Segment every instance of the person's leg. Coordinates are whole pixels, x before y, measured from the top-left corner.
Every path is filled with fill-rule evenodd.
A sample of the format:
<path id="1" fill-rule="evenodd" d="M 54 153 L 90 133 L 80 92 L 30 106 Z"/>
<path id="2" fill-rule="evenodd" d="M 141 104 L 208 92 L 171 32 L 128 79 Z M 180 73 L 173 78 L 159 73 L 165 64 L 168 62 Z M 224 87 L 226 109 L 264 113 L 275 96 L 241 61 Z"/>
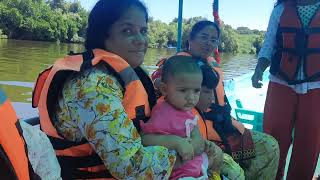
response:
<path id="1" fill-rule="evenodd" d="M 223 165 L 221 169 L 221 175 L 225 176 L 226 177 L 230 180 L 245 180 L 244 172 L 242 168 L 240 167 L 238 163 L 235 162 L 231 156 L 225 153 L 224 154 L 224 160 Z"/>
<path id="2" fill-rule="evenodd" d="M 271 136 L 264 133 L 259 132 L 255 131 L 250 131 L 252 132 L 252 136 L 255 146 L 256 153 L 256 157 L 247 161 L 244 162 L 244 168 L 246 180 L 255 180 L 259 179 L 264 180 L 273 180 L 275 179 L 278 167 L 279 157 L 279 147 L 277 141 Z"/>
<path id="3" fill-rule="evenodd" d="M 297 106 L 297 101 L 298 97 L 296 93 L 290 88 L 286 86 L 271 82 L 270 81 L 268 89 L 264 112 L 264 123 L 263 121 L 264 132 L 271 135 L 278 141 L 280 149 L 280 155 L 279 166 L 276 179 L 282 179 L 284 173 L 284 169 L 288 150 L 292 141 L 292 132 Z"/>
<path id="4" fill-rule="evenodd" d="M 289 180 L 312 179 L 316 167 L 320 149 L 320 89 L 311 90 L 306 94 L 299 95 L 299 99 L 298 112 L 295 124 L 294 140 L 291 159 L 289 166 L 288 174 L 287 179 Z"/>

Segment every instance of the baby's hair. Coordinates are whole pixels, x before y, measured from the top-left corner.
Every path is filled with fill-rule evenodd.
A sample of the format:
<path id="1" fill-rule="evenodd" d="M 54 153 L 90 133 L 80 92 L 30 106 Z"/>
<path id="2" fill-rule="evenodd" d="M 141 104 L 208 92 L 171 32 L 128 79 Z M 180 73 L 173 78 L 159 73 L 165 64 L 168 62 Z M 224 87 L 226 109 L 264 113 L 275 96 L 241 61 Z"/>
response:
<path id="1" fill-rule="evenodd" d="M 167 83 L 169 79 L 181 74 L 198 74 L 202 75 L 201 69 L 200 68 L 195 59 L 194 60 L 191 56 L 187 56 L 175 55 L 177 56 L 173 56 L 167 59 L 163 66 L 162 71 L 162 76 L 161 81 L 165 83 Z"/>

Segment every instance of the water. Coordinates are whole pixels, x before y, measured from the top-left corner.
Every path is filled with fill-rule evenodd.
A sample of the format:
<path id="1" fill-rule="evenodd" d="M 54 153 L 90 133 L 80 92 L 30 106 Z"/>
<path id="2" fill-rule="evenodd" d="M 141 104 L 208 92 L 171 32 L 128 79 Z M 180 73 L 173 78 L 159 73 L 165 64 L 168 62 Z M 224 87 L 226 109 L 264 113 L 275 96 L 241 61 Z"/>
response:
<path id="1" fill-rule="evenodd" d="M 83 46 L 79 44 L 60 44 L 49 42 L 24 41 L 0 39 L 0 88 L 4 90 L 9 98 L 14 102 L 31 103 L 31 93 L 34 82 L 41 71 L 48 67 L 58 58 L 63 57 L 71 51 L 80 52 L 84 50 Z M 255 64 L 254 55 L 242 55 L 222 54 L 222 68 L 225 72 L 225 78 L 230 79 L 249 72 L 253 70 Z M 156 62 L 162 57 L 166 57 L 174 54 L 176 49 L 149 49 L 146 55 L 145 61 L 144 63 L 150 71 L 154 70 Z"/>

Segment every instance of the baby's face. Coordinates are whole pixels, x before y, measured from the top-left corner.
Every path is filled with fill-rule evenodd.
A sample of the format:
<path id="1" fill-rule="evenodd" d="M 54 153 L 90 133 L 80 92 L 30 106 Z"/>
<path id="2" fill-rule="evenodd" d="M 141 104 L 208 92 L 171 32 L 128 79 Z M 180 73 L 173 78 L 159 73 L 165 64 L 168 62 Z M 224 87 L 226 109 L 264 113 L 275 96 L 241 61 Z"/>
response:
<path id="1" fill-rule="evenodd" d="M 167 102 L 174 106 L 176 108 L 182 110 L 190 110 L 195 107 L 199 100 L 201 86 L 202 80 L 202 75 L 200 74 L 190 73 L 192 74 L 178 74 L 174 77 L 169 78 L 167 84 L 166 82 L 165 94 Z"/>

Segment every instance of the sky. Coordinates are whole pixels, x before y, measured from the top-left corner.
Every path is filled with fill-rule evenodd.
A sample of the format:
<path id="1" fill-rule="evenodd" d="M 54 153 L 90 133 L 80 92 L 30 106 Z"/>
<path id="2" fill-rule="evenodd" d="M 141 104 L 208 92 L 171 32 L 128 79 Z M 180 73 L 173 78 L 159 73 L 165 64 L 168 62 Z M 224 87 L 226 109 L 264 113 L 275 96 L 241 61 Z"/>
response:
<path id="1" fill-rule="evenodd" d="M 275 0 L 219 0 L 219 13 L 220 17 L 224 23 L 230 25 L 234 28 L 242 26 L 248 27 L 251 29 L 266 30 L 268 25 L 269 17 L 274 6 Z M 149 11 L 149 15 L 155 19 L 160 20 L 167 23 L 173 19 L 178 16 L 178 8 L 179 0 L 142 0 L 146 5 Z M 188 18 L 197 16 L 201 16 L 205 17 L 210 20 L 213 20 L 212 11 L 212 4 L 213 0 L 183 0 L 183 17 Z M 80 0 L 81 4 L 88 10 L 91 10 L 97 0 Z"/>

